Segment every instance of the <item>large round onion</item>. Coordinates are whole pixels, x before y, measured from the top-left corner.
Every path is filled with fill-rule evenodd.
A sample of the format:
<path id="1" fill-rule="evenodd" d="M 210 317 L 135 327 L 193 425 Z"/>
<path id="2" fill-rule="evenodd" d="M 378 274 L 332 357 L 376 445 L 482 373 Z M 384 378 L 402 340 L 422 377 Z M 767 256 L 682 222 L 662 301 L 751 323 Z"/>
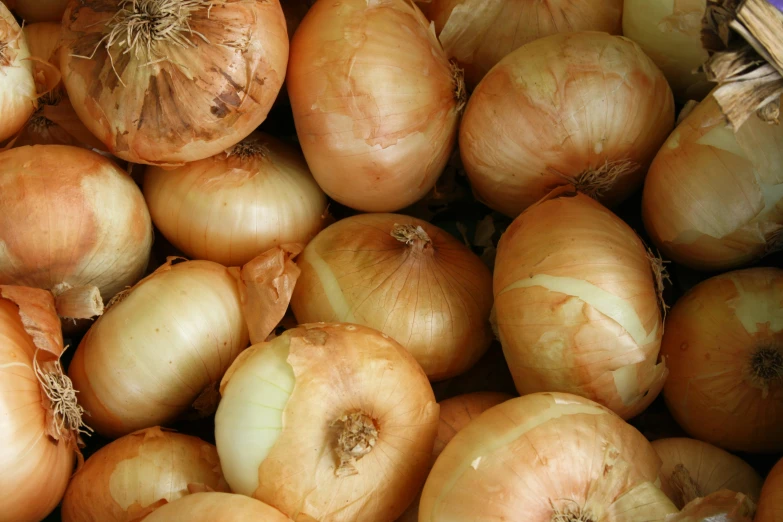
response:
<path id="1" fill-rule="evenodd" d="M 418 219 L 392 214 L 364 214 L 341 220 L 321 232 L 305 249 L 298 263 L 302 273 L 295 288 L 291 304 L 298 321 L 304 323 L 323 321 L 357 323 L 377 329 L 397 340 L 414 356 L 431 380 L 443 379 L 462 373 L 475 363 L 489 346 L 492 336 L 489 319 L 492 302 L 492 276 L 479 257 L 445 231 Z"/>
<path id="2" fill-rule="evenodd" d="M 28 23 L 47 22 L 60 22 L 69 0 L 14 0 L 15 5 L 14 8 L 15 12 Z"/>
<path id="3" fill-rule="evenodd" d="M 61 69 L 69 96 L 81 120 L 117 157 L 137 163 L 158 164 L 179 164 L 210 157 L 235 144 L 248 135 L 264 120 L 278 93 L 285 77 L 289 45 L 284 17 L 278 0 L 84 0 L 70 5 L 64 16 L 64 43 L 61 53 Z"/>
<path id="4" fill-rule="evenodd" d="M 0 4 L 0 116 L 0 143 L 15 135 L 37 108 L 37 91 L 33 73 L 33 64 L 29 59 L 30 53 L 21 28 L 4 4 Z"/>
<path id="5" fill-rule="evenodd" d="M 164 506 L 145 518 L 143 522 L 293 522 L 288 517 L 263 502 L 241 495 L 216 492 L 205 492 L 187 496 L 170 504 Z"/>
<path id="6" fill-rule="evenodd" d="M 656 364 L 663 330 L 655 272 L 642 242 L 624 222 L 588 196 L 564 194 L 542 202 L 520 215 L 505 232 L 499 243 L 494 275 L 495 317 L 499 337 L 518 391 L 522 394 L 551 390 L 573 393 L 598 401 L 627 419 L 645 409 L 660 392 L 667 373 L 664 363 Z"/>
<path id="7" fill-rule="evenodd" d="M 522 513 L 526 522 L 577 522 L 591 521 L 632 522 L 663 522 L 666 515 L 677 511 L 657 485 L 660 461 L 650 444 L 641 434 L 610 411 L 591 401 L 573 395 L 556 393 L 538 393 L 510 400 L 488 410 L 459 432 L 439 456 L 423 490 L 419 522 L 459 522 L 519 520 Z"/>
<path id="8" fill-rule="evenodd" d="M 127 435 L 102 448 L 88 459 L 83 467 L 73 476 L 64 497 L 61 512 L 62 522 L 132 522 L 139 519 L 165 504 L 181 498 L 190 492 L 203 490 L 228 491 L 220 468 L 216 447 L 197 438 L 162 430 L 158 426 Z"/>
<path id="9" fill-rule="evenodd" d="M 783 269 L 757 268 L 727 273 L 710 279 L 696 286 L 675 304 L 668 317 L 661 352 L 671 372 L 664 388 L 665 399 L 674 418 L 691 436 L 730 450 L 753 452 L 783 451 L 783 305 Z"/>
<path id="10" fill-rule="evenodd" d="M 326 197 L 313 179 L 301 154 L 293 148 L 267 135 L 256 133 L 234 147 L 211 158 L 187 164 L 174 170 L 155 167 L 147 168 L 144 181 L 144 192 L 154 223 L 169 241 L 188 256 L 218 262 L 228 266 L 241 265 L 274 246 L 287 243 L 306 243 L 323 227 L 326 207 Z"/>
<path id="11" fill-rule="evenodd" d="M 756 515 L 754 522 L 783 522 L 783 460 L 780 460 L 773 468 L 769 474 L 764 484 Z"/>
<path id="12" fill-rule="evenodd" d="M 252 496 L 273 506 L 297 521 L 345 522 L 359 520 L 390 522 L 400 515 L 415 497 L 429 469 L 438 422 L 438 407 L 426 377 L 411 355 L 390 337 L 363 326 L 319 323 L 289 330 L 270 342 L 252 346 L 235 361 L 221 384 L 222 397 L 215 420 L 217 446 L 225 477 L 234 492 Z"/>
<path id="13" fill-rule="evenodd" d="M 713 97 L 709 96 L 690 113 L 671 135 L 652 163 L 645 183 L 642 206 L 645 226 L 652 239 L 667 257 L 693 268 L 705 270 L 723 270 L 737 267 L 757 259 L 779 246 L 783 233 L 783 126 L 770 125 L 752 117 L 735 133 L 727 127 L 719 106 Z"/>
<path id="14" fill-rule="evenodd" d="M 150 217 L 141 192 L 130 177 L 107 158 L 85 149 L 58 145 L 44 145 L 14 148 L 0 154 L 0 228 L 2 235 L 0 254 L 0 284 L 14 284 L 51 289 L 57 296 L 57 308 L 62 317 L 89 318 L 101 313 L 105 301 L 127 286 L 136 283 L 146 270 L 153 237 Z"/>
<path id="15" fill-rule="evenodd" d="M 672 94 L 664 76 L 636 44 L 624 38 L 596 32 L 578 32 L 553 35 L 530 43 L 506 56 L 487 75 L 471 96 L 460 129 L 460 154 L 476 195 L 494 209 L 513 217 L 544 196 L 556 186 L 571 183 L 608 205 L 619 203 L 641 185 L 648 165 L 673 127 L 674 109 Z"/>
<path id="16" fill-rule="evenodd" d="M 456 59 L 465 72 L 465 80 L 470 89 L 476 86 L 486 73 L 505 56 L 528 42 L 557 33 L 580 31 L 599 31 L 614 34 L 622 34 L 622 0 L 549 0 L 545 2 L 526 0 L 433 0 L 426 7 L 426 16 L 434 22 L 439 39 L 448 56 Z"/>
<path id="17" fill-rule="evenodd" d="M 465 95 L 461 77 L 453 69 L 424 16 L 410 0 L 347 0 L 336 2 L 318 1 L 306 15 L 293 38 L 287 85 L 300 143 L 315 178 L 326 193 L 341 203 L 363 211 L 394 211 L 413 203 L 430 191 L 446 164 L 454 144 L 459 113 Z"/>

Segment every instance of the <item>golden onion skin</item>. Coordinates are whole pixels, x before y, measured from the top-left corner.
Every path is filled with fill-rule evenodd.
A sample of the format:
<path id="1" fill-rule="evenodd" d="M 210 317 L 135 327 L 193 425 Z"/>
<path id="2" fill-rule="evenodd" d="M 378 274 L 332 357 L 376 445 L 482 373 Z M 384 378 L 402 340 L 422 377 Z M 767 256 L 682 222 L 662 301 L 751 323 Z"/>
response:
<path id="1" fill-rule="evenodd" d="M 203 492 L 187 496 L 164 506 L 145 518 L 145 522 L 294 522 L 286 516 L 272 507 L 257 500 L 241 495 L 216 492 Z"/>
<path id="2" fill-rule="evenodd" d="M 772 469 L 766 479 L 763 487 L 754 522 L 779 522 L 783 521 L 783 458 Z"/>

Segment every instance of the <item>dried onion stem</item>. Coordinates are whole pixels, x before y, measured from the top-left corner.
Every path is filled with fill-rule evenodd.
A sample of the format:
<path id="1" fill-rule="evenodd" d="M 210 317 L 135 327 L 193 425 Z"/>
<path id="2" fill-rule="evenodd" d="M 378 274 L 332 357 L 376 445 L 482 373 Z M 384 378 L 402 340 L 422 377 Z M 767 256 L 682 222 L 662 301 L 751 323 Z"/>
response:
<path id="1" fill-rule="evenodd" d="M 423 249 L 426 245 L 430 245 L 432 242 L 425 230 L 421 226 L 407 225 L 401 225 L 395 223 L 391 232 L 391 236 L 403 243 L 410 246 L 417 246 Z"/>
<path id="2" fill-rule="evenodd" d="M 372 451 L 378 441 L 378 430 L 373 419 L 363 412 L 352 412 L 341 417 L 332 423 L 332 427 L 340 429 L 335 450 L 340 463 L 334 472 L 339 477 L 355 475 L 359 473 L 354 464 L 358 460 Z"/>
<path id="3" fill-rule="evenodd" d="M 616 185 L 618 179 L 625 175 L 638 170 L 639 166 L 637 163 L 629 160 L 618 160 L 616 161 L 607 161 L 600 167 L 589 169 L 576 176 L 570 176 L 557 171 L 553 169 L 550 169 L 561 178 L 573 186 L 577 191 L 585 194 L 594 199 L 598 199 L 602 197 Z"/>

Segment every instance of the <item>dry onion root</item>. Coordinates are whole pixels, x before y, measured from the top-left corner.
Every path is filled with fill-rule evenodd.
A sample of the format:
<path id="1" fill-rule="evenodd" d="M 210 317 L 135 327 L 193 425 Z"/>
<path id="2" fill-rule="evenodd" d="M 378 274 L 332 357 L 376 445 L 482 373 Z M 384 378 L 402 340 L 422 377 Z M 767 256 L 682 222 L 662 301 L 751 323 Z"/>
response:
<path id="1" fill-rule="evenodd" d="M 293 522 L 288 517 L 263 502 L 241 495 L 216 492 L 203 492 L 190 495 L 162 507 L 142 520 L 146 522 Z"/>
<path id="2" fill-rule="evenodd" d="M 19 25 L 4 4 L 0 4 L 0 115 L 0 144 L 16 135 L 37 108 L 37 88 L 33 73 L 33 63 L 29 60 L 30 54 L 23 32 Z"/>
<path id="3" fill-rule="evenodd" d="M 779 522 L 783 521 L 783 458 L 775 465 L 766 478 L 761 494 L 754 522 Z"/>

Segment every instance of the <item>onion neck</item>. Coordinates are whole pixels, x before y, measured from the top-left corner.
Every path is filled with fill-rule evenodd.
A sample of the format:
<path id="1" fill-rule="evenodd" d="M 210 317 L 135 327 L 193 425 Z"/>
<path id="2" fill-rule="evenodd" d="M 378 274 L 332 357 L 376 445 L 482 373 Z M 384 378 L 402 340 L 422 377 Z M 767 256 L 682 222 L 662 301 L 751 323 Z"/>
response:
<path id="1" fill-rule="evenodd" d="M 558 509 L 552 504 L 552 516 L 549 522 L 597 522 L 597 519 L 594 519 L 589 511 L 581 506 L 576 501 L 562 501 L 564 505 Z"/>
<path id="2" fill-rule="evenodd" d="M 335 450 L 339 463 L 334 473 L 339 477 L 355 475 L 359 473 L 354 463 L 372 451 L 378 441 L 378 428 L 374 420 L 368 415 L 362 412 L 352 412 L 344 415 L 332 423 L 332 427 L 338 429 L 337 441 Z"/>
<path id="3" fill-rule="evenodd" d="M 770 345 L 764 345 L 758 348 L 751 354 L 749 364 L 748 372 L 750 380 L 753 385 L 761 389 L 765 398 L 771 386 L 778 384 L 783 384 L 783 345 L 779 344 L 772 344 Z"/>
<path id="4" fill-rule="evenodd" d="M 432 243 L 431 239 L 426 232 L 421 226 L 394 224 L 390 235 L 397 240 L 411 247 L 414 251 L 421 252 L 432 249 Z"/>
<path id="5" fill-rule="evenodd" d="M 589 169 L 575 176 L 570 176 L 559 172 L 553 169 L 549 169 L 569 184 L 573 185 L 576 190 L 594 199 L 599 199 L 612 189 L 620 178 L 639 169 L 639 165 L 633 161 L 627 160 L 607 161 L 602 166 Z"/>
<path id="6" fill-rule="evenodd" d="M 99 289 L 92 285 L 77 287 L 72 287 L 66 283 L 60 283 L 53 288 L 52 292 L 55 297 L 55 304 L 58 314 L 61 318 L 76 319 L 89 319 L 101 315 L 104 311 L 104 304 Z"/>
<path id="7" fill-rule="evenodd" d="M 679 510 L 691 502 L 696 499 L 704 496 L 702 491 L 685 466 L 678 463 L 675 467 L 669 480 L 669 484 L 676 496 L 673 500 Z"/>
<path id="8" fill-rule="evenodd" d="M 269 150 L 266 144 L 256 139 L 247 138 L 229 149 L 225 153 L 227 157 L 236 157 L 242 160 L 249 160 L 266 157 L 269 154 Z"/>

